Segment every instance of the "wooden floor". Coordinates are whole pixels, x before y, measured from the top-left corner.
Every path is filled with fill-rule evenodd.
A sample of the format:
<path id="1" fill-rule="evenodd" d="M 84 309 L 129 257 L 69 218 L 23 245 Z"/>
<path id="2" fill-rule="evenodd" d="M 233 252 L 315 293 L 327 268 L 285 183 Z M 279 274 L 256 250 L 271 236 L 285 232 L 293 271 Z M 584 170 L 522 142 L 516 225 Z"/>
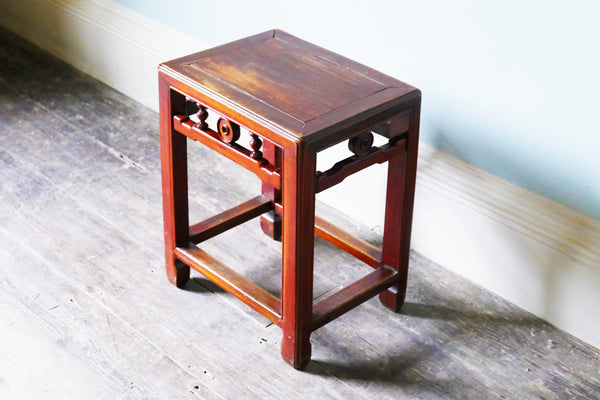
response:
<path id="1" fill-rule="evenodd" d="M 168 283 L 163 268 L 162 227 L 157 114 L 49 56 L 4 30 L 0 32 L 0 399 L 394 399 L 596 399 L 600 397 L 600 353 L 417 254 L 412 254 L 407 303 L 400 314 L 391 313 L 374 299 L 313 333 L 313 360 L 303 373 L 292 369 L 279 356 L 281 331 L 263 318 L 197 274 L 182 291 Z M 196 221 L 257 195 L 260 187 L 256 177 L 198 145 L 190 148 L 192 221 Z M 265 238 L 255 219 L 206 243 L 206 250 L 273 293 L 280 293 L 280 245 Z M 317 239 L 315 296 L 324 296 L 370 271 L 368 267 Z M 379 236 L 323 206 L 319 209 L 368 240 L 378 244 Z"/>

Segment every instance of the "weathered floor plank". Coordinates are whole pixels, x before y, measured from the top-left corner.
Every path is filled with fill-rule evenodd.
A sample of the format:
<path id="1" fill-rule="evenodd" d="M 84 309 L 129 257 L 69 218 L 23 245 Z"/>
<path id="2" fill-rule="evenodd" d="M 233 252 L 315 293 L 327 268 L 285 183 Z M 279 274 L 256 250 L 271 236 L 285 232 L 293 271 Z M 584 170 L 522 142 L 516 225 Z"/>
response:
<path id="1" fill-rule="evenodd" d="M 182 291 L 169 284 L 164 274 L 157 114 L 42 52 L 0 28 L 0 270 L 0 398 L 30 399 L 47 398 L 151 399 L 180 398 L 225 399 L 236 398 L 263 399 L 300 398 L 335 399 L 537 399 L 594 399 L 600 394 L 600 367 L 599 352 L 416 254 L 412 254 L 407 303 L 400 314 L 391 313 L 374 298 L 313 333 L 313 360 L 302 373 L 289 368 L 279 357 L 280 329 L 196 273 Z M 259 180 L 251 173 L 196 144 L 190 146 L 191 221 L 200 221 L 259 194 Z M 274 295 L 280 294 L 281 245 L 263 235 L 255 219 L 201 244 L 204 249 Z M 316 238 L 315 299 L 322 298 L 373 270 L 320 238 Z M 321 204 L 318 210 L 340 226 L 377 246 L 380 236 Z"/>

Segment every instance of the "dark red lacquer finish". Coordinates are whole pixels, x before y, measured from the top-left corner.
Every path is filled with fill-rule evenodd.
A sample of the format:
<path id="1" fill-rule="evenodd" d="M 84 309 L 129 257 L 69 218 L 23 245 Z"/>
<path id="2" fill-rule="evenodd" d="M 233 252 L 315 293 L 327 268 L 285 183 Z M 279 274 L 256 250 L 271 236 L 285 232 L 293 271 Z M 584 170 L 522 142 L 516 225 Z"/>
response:
<path id="1" fill-rule="evenodd" d="M 168 279 L 181 288 L 189 277 L 189 267 L 194 268 L 282 328 L 283 334 L 281 352 L 285 361 L 300 370 L 311 358 L 310 333 L 377 294 L 384 305 L 397 312 L 405 298 L 416 169 L 421 93 L 411 86 L 281 31 L 274 30 L 161 64 L 159 74 L 162 174 L 166 267 Z M 381 250 L 347 233 L 315 215 L 315 194 L 340 182 L 348 176 L 373 164 L 388 162 L 388 178 L 383 245 Z M 188 215 L 186 138 L 200 142 L 255 173 L 262 181 L 262 194 L 207 220 L 190 225 Z M 282 242 L 282 295 L 277 298 L 221 263 L 198 246 L 201 242 L 258 216 L 264 233 Z M 372 272 L 345 288 L 313 305 L 313 258 L 315 233 L 374 268 Z M 317 153 L 344 140 L 354 154 L 338 162 L 327 171 L 316 171 Z M 388 138 L 384 146 L 373 146 L 373 133 Z M 240 144 L 240 126 L 250 133 L 250 143 Z M 213 111 L 220 117 L 214 130 L 206 121 Z"/>

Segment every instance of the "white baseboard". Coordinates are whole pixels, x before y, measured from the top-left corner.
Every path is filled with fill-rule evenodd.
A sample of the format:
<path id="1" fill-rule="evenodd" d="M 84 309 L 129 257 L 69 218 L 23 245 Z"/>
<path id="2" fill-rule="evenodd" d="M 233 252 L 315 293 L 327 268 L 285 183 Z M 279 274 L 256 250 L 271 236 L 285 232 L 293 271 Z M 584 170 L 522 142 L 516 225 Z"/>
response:
<path id="1" fill-rule="evenodd" d="M 205 44 L 178 32 L 113 1 L 106 0 L 0 0 L 0 24 L 61 59 L 153 109 L 158 111 L 158 93 L 157 68 L 159 63 L 206 48 Z"/>
<path id="2" fill-rule="evenodd" d="M 530 312 L 547 320 L 562 329 L 600 349 L 600 320 L 597 316 L 600 303 L 600 221 L 596 220 L 478 169 L 425 145 L 420 145 L 420 152 L 412 247 L 432 260 L 464 276 Z"/>
<path id="3" fill-rule="evenodd" d="M 600 222 L 479 170 L 423 144 L 420 148 L 419 166 L 413 234 L 413 248 L 434 261 L 457 272 L 594 346 L 600 348 L 600 320 L 596 317 L 600 302 Z M 157 110 L 156 67 L 160 62 L 205 48 L 205 44 L 179 33 L 112 1 L 86 0 L 1 0 L 0 24 L 22 36 L 35 44 L 153 109 Z M 361 221 L 375 226 L 382 210 L 370 214 L 366 212 L 361 201 L 353 203 L 347 193 L 336 202 L 336 192 L 332 189 L 332 195 L 323 199 L 350 215 L 362 216 Z M 382 184 L 385 179 L 385 169 L 374 167 L 365 182 Z M 363 199 L 358 192 L 356 198 Z"/>

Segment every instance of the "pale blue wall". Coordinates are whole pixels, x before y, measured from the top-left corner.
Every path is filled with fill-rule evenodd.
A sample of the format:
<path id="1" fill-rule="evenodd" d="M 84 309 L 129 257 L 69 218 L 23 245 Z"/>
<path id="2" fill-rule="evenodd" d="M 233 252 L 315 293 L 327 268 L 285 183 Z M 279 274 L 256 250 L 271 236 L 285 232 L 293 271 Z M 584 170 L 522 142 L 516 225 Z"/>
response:
<path id="1" fill-rule="evenodd" d="M 420 88 L 423 92 L 422 137 L 424 141 L 477 167 L 600 219 L 600 93 L 600 2 L 516 1 L 488 2 L 459 0 L 450 2 L 373 0 L 361 3 L 321 1 L 287 2 L 283 1 L 164 1 L 118 0 L 122 4 L 213 46 L 276 27 L 374 67 Z"/>

